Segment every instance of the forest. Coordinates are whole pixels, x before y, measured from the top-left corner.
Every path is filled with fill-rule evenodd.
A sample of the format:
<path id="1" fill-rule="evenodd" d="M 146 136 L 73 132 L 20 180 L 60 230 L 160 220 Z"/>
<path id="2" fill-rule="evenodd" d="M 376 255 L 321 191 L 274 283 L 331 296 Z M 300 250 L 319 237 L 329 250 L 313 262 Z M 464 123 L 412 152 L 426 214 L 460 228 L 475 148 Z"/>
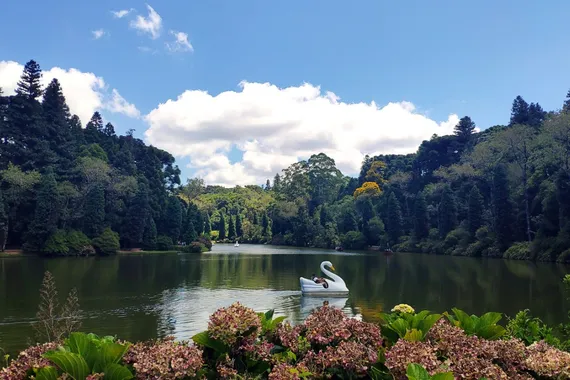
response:
<path id="1" fill-rule="evenodd" d="M 201 178 L 191 178 L 183 185 L 173 156 L 134 137 L 132 131 L 121 137 L 96 111 L 84 128 L 76 115 L 71 115 L 58 81 L 54 78 L 45 89 L 40 85 L 41 69 L 33 59 L 26 64 L 14 96 L 0 96 L 0 249 L 16 249 L 48 255 L 109 254 L 122 249 L 166 250 L 182 242 L 198 251 L 210 248 L 210 239 L 220 242 L 234 241 L 327 248 L 366 249 L 372 246 L 400 251 L 451 255 L 570 262 L 570 90 L 560 110 L 545 112 L 537 101 L 529 104 L 519 95 L 513 100 L 509 125 L 497 125 L 479 132 L 469 116 L 462 117 L 453 135 L 443 136 L 432 135 L 413 154 L 365 156 L 358 178 L 343 175 L 336 167 L 334 160 L 321 152 L 284 169 L 264 185 L 237 186 L 233 188 L 207 185 Z"/>
<path id="2" fill-rule="evenodd" d="M 149 250 L 169 250 L 181 240 L 200 250 L 209 243 L 209 239 L 200 239 L 205 224 L 197 208 L 184 202 L 175 192 L 180 182 L 180 172 L 172 155 L 133 137 L 132 130 L 124 136 L 117 136 L 111 123 L 105 123 L 96 111 L 84 129 L 77 115 L 71 115 L 58 80 L 54 79 L 43 89 L 40 83 L 42 73 L 39 64 L 32 60 L 26 64 L 14 96 L 3 96 L 0 88 L 0 250 L 17 249 L 47 255 L 69 255 L 114 254 L 120 249 L 142 248 Z"/>

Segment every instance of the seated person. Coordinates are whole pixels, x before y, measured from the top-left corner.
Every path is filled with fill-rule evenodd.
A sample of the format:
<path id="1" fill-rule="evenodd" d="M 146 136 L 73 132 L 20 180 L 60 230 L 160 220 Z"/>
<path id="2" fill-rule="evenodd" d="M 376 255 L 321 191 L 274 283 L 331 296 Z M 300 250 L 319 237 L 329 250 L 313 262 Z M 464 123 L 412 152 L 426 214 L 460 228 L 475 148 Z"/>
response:
<path id="1" fill-rule="evenodd" d="M 318 281 L 318 277 L 313 273 L 311 276 L 312 281 L 316 282 Z"/>

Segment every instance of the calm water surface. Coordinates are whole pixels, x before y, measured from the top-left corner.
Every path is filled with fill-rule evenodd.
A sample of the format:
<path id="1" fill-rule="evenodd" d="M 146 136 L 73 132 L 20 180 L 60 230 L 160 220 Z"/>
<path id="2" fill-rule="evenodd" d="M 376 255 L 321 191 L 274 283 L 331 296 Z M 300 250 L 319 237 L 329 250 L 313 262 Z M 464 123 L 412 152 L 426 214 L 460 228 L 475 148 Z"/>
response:
<path id="1" fill-rule="evenodd" d="M 379 254 L 354 254 L 329 251 L 242 244 L 239 248 L 228 245 L 215 245 L 212 252 L 200 255 L 190 254 L 126 255 L 104 258 L 72 258 L 44 259 L 33 257 L 0 258 L 0 347 L 12 352 L 22 349 L 33 334 L 30 324 L 34 319 L 39 299 L 38 291 L 45 270 L 50 270 L 55 277 L 62 300 L 72 287 L 77 287 L 84 318 L 82 330 L 102 334 L 116 335 L 130 341 L 174 335 L 179 339 L 187 339 L 206 328 L 208 316 L 218 308 L 239 301 L 259 312 L 272 308 L 296 323 L 307 316 L 323 299 L 301 297 L 298 277 L 318 273 L 321 260 L 331 260 L 351 291 L 349 297 L 329 299 L 330 303 L 343 309 L 348 315 L 359 316 L 366 320 L 374 320 L 378 312 L 388 310 L 398 303 L 407 303 L 417 308 L 441 312 L 456 306 L 470 313 L 480 314 L 487 311 L 498 311 L 511 315 L 526 307 L 549 323 L 559 323 L 565 318 L 569 305 L 563 294 L 561 279 L 570 270 L 568 266 L 522 262 L 397 253 L 390 257 Z"/>

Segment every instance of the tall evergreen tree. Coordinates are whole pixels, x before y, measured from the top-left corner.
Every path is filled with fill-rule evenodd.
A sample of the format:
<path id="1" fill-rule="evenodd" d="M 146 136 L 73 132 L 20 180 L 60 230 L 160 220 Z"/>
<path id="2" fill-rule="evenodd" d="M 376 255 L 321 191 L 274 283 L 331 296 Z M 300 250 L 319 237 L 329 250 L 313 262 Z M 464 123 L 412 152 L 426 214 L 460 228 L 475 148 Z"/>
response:
<path id="1" fill-rule="evenodd" d="M 204 215 L 204 233 L 208 235 L 210 235 L 211 231 L 211 223 L 210 218 L 208 213 L 206 212 Z"/>
<path id="2" fill-rule="evenodd" d="M 230 215 L 228 215 L 229 220 L 228 223 L 228 236 L 230 239 L 234 239 L 236 236 L 236 230 L 234 222 L 234 218 Z"/>
<path id="3" fill-rule="evenodd" d="M 511 111 L 510 125 L 519 124 L 526 124 L 529 120 L 529 106 L 527 102 L 519 95 L 514 99 Z"/>
<path id="4" fill-rule="evenodd" d="M 512 241 L 512 226 L 514 223 L 514 219 L 512 205 L 509 198 L 509 192 L 506 168 L 501 164 L 494 169 L 492 194 L 494 213 L 494 228 L 496 235 L 497 245 L 501 252 L 507 249 Z"/>
<path id="5" fill-rule="evenodd" d="M 198 235 L 195 229 L 193 220 L 188 220 L 187 223 L 186 230 L 183 235 L 183 241 L 187 243 L 185 244 L 189 244 L 192 242 L 197 240 L 198 236 Z"/>
<path id="6" fill-rule="evenodd" d="M 428 237 L 429 233 L 429 223 L 427 205 L 425 197 L 422 192 L 418 192 L 416 199 L 414 203 L 414 236 L 417 241 L 421 240 Z"/>
<path id="7" fill-rule="evenodd" d="M 83 227 L 83 231 L 89 238 L 94 238 L 100 235 L 103 231 L 105 227 L 105 193 L 103 185 L 99 183 L 95 183 L 89 190 L 86 197 L 84 206 Z"/>
<path id="8" fill-rule="evenodd" d="M 81 146 L 86 144 L 84 133 L 82 126 L 81 121 L 77 115 L 74 115 L 70 118 L 69 123 L 70 133 L 75 144 L 76 150 Z"/>
<path id="9" fill-rule="evenodd" d="M 270 181 L 271 180 L 267 179 L 265 187 L 265 190 L 269 191 L 270 189 L 271 191 L 271 186 Z"/>
<path id="10" fill-rule="evenodd" d="M 472 236 L 475 236 L 476 231 L 482 226 L 483 222 L 483 198 L 477 186 L 475 184 L 471 190 L 469 194 L 468 203 L 468 229 Z"/>
<path id="11" fill-rule="evenodd" d="M 568 90 L 568 92 L 566 96 L 566 98 L 563 104 L 563 109 L 562 107 L 563 112 L 570 112 L 570 90 Z"/>
<path id="12" fill-rule="evenodd" d="M 274 178 L 273 185 L 273 190 L 276 192 L 280 192 L 281 190 L 281 176 L 278 174 L 276 174 Z"/>
<path id="13" fill-rule="evenodd" d="M 103 121 L 100 114 L 97 110 L 92 116 L 90 120 L 86 125 L 84 133 L 85 139 L 87 144 L 92 144 L 94 143 L 99 144 L 102 142 L 103 128 Z"/>
<path id="14" fill-rule="evenodd" d="M 454 195 L 452 190 L 450 186 L 446 184 L 443 188 L 441 199 L 438 209 L 438 220 L 440 237 L 445 238 L 450 231 L 454 229 L 457 223 L 457 209 Z"/>
<path id="15" fill-rule="evenodd" d="M 400 203 L 393 191 L 392 191 L 388 197 L 387 206 L 387 216 L 386 231 L 392 243 L 396 243 L 400 237 L 403 233 L 403 221 Z"/>
<path id="16" fill-rule="evenodd" d="M 17 82 L 16 94 L 21 97 L 25 98 L 29 100 L 38 100 L 38 98 L 42 96 L 43 92 L 40 81 L 42 77 L 42 72 L 39 64 L 35 60 L 30 60 L 25 64 L 22 76 L 18 83 Z"/>
<path id="17" fill-rule="evenodd" d="M 224 213 L 222 212 L 220 212 L 219 231 L 219 239 L 221 239 L 222 240 L 226 238 L 226 227 Z"/>
<path id="18" fill-rule="evenodd" d="M 454 132 L 457 137 L 464 143 L 470 140 L 471 137 L 475 131 L 476 126 L 469 116 L 464 116 L 466 117 L 461 118 L 458 124 L 454 128 Z"/>
<path id="19" fill-rule="evenodd" d="M 168 199 L 167 205 L 165 213 L 163 217 L 164 233 L 165 235 L 170 237 L 175 244 L 177 243 L 179 238 L 181 234 L 182 218 L 182 207 L 178 198 L 174 196 L 170 196 Z"/>
<path id="20" fill-rule="evenodd" d="M 239 237 L 243 236 L 243 233 L 242 222 L 240 214 L 238 213 L 236 216 L 235 229 L 236 227 L 236 236 Z"/>
<path id="21" fill-rule="evenodd" d="M 147 250 L 151 250 L 156 249 L 157 237 L 157 228 L 154 220 L 150 213 L 147 216 L 144 229 L 142 241 L 142 248 Z"/>
<path id="22" fill-rule="evenodd" d="M 4 204 L 4 200 L 1 187 L 0 188 L 0 252 L 4 252 L 6 244 L 8 235 L 8 214 L 6 208 Z"/>
<path id="23" fill-rule="evenodd" d="M 540 126 L 542 124 L 546 117 L 546 113 L 542 108 L 539 103 L 531 103 L 529 107 L 528 120 L 528 125 L 529 125 L 536 128 Z"/>
<path id="24" fill-rule="evenodd" d="M 57 183 L 52 169 L 48 168 L 42 176 L 40 187 L 38 191 L 37 199 L 34 217 L 26 235 L 26 242 L 27 250 L 36 250 L 41 252 L 47 239 L 56 231 L 58 226 L 59 212 L 58 202 Z"/>
<path id="25" fill-rule="evenodd" d="M 150 209 L 148 191 L 148 187 L 145 181 L 139 181 L 137 193 L 130 203 L 127 213 L 122 236 L 126 241 L 129 247 L 130 248 L 139 247 L 143 240 L 143 236 L 146 223 L 147 223 L 148 215 L 150 215 Z"/>
<path id="26" fill-rule="evenodd" d="M 201 218 L 199 218 L 199 212 L 197 208 L 193 202 L 190 202 L 185 217 L 183 233 L 183 240 L 188 244 L 196 240 L 198 236 L 201 232 L 197 232 L 197 227 Z"/>

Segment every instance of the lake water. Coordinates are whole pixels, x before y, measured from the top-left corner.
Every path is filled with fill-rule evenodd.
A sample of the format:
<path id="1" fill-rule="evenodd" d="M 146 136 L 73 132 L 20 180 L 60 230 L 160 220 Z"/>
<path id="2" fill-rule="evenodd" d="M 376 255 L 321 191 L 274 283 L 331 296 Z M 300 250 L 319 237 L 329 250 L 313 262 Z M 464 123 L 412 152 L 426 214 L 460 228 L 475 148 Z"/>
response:
<path id="1" fill-rule="evenodd" d="M 343 308 L 346 314 L 373 321 L 380 311 L 389 310 L 397 303 L 407 303 L 416 308 L 442 312 L 456 306 L 470 313 L 480 314 L 489 311 L 497 311 L 512 315 L 525 307 L 550 324 L 564 321 L 569 305 L 563 294 L 562 277 L 570 271 L 570 267 L 552 264 L 399 253 L 387 257 L 380 253 L 340 253 L 332 251 L 241 244 L 238 248 L 228 245 L 215 245 L 212 252 L 204 254 L 138 254 L 101 258 L 70 258 L 44 259 L 36 257 L 0 258 L 0 346 L 10 352 L 22 349 L 33 334 L 30 324 L 34 319 L 39 299 L 38 291 L 45 271 L 49 269 L 55 277 L 62 300 L 72 287 L 77 287 L 84 318 L 82 330 L 104 335 L 117 335 L 123 339 L 138 340 L 173 335 L 179 339 L 187 339 L 207 327 L 208 316 L 218 308 L 239 301 L 259 312 L 274 308 L 279 315 L 285 315 L 294 322 L 302 320 L 315 307 L 322 304 L 323 299 L 301 297 L 298 277 L 319 273 L 319 264 L 325 260 L 330 260 L 351 291 L 348 298 L 328 299 L 331 304 Z"/>

